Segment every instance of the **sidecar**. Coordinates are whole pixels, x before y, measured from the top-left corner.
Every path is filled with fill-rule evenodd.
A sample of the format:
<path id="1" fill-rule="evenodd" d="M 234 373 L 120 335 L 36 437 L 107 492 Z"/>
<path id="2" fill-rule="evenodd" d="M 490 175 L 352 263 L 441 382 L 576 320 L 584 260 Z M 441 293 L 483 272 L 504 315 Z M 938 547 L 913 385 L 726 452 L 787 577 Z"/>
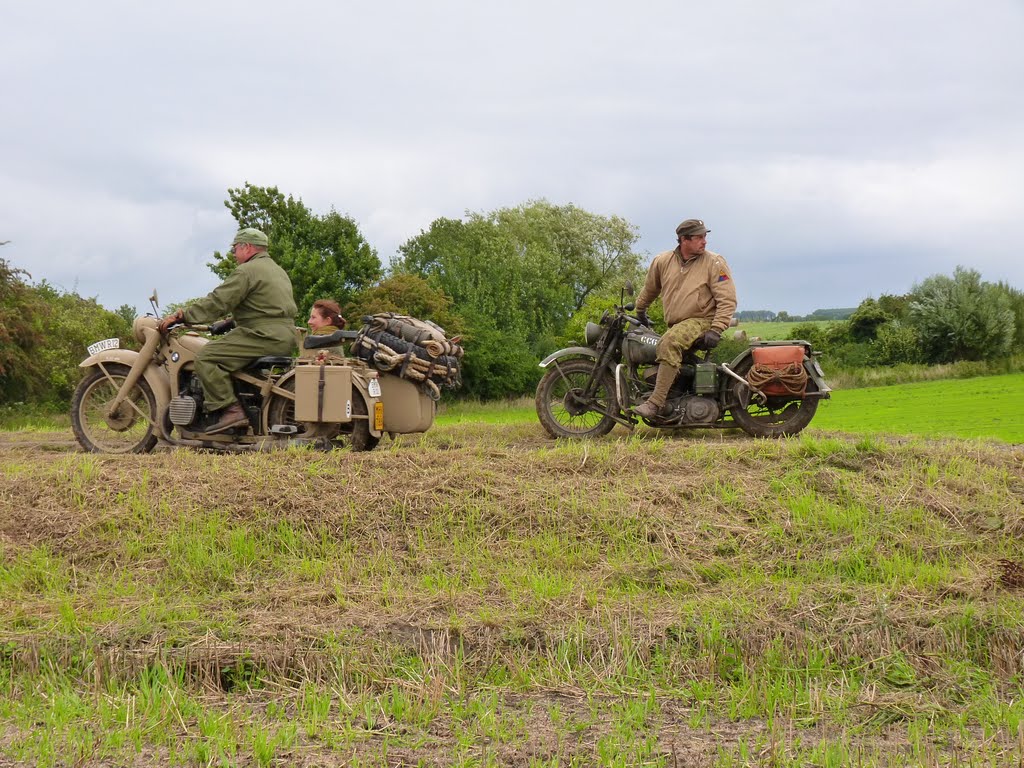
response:
<path id="1" fill-rule="evenodd" d="M 347 436 L 355 450 L 372 450 L 385 432 L 391 435 L 425 432 L 432 426 L 436 412 L 436 401 L 420 386 L 397 375 L 376 370 L 364 360 L 336 354 L 334 350 L 342 343 L 359 339 L 359 332 L 337 331 L 332 334 L 305 338 L 303 354 L 295 362 L 294 368 L 279 384 L 284 388 L 294 391 L 294 409 L 292 413 L 273 414 L 270 421 L 284 421 L 283 425 L 269 423 L 269 432 L 279 435 L 294 435 L 296 439 L 331 439 L 337 436 Z"/>

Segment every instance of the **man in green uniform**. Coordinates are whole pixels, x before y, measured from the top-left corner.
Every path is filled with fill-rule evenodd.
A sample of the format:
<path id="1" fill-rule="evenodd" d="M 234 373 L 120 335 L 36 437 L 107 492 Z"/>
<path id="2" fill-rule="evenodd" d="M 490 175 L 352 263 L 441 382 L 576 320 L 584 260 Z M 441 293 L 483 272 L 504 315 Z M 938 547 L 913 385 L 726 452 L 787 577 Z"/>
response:
<path id="1" fill-rule="evenodd" d="M 231 250 L 239 266 L 207 296 L 162 319 L 160 326 L 161 332 L 178 322 L 204 324 L 231 315 L 237 326 L 224 336 L 207 343 L 198 354 L 195 367 L 204 391 L 204 407 L 209 412 L 222 411 L 217 422 L 205 431 L 208 435 L 248 424 L 248 418 L 235 397 L 230 374 L 242 369 L 260 356 L 292 354 L 295 346 L 294 318 L 297 311 L 291 282 L 287 274 L 268 254 L 268 236 L 258 229 L 246 228 L 236 232 Z"/>
<path id="2" fill-rule="evenodd" d="M 729 326 L 737 305 L 735 289 L 727 263 L 721 255 L 706 249 L 707 234 L 710 230 L 699 219 L 686 219 L 676 229 L 678 246 L 673 250 L 664 252 L 655 257 L 648 272 L 645 284 L 636 302 L 637 318 L 649 326 L 646 308 L 660 295 L 668 328 L 658 344 L 656 358 L 659 365 L 654 391 L 646 402 L 634 409 L 634 413 L 647 419 L 661 415 L 670 389 L 681 366 L 684 353 L 699 341 L 704 349 L 711 349 L 718 345 L 722 334 Z"/>

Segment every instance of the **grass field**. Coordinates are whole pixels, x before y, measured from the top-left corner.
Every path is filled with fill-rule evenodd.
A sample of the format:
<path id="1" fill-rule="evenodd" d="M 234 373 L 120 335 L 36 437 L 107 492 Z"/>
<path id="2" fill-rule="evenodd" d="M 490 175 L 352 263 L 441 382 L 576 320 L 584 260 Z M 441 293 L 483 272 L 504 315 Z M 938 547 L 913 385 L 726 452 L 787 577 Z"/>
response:
<path id="1" fill-rule="evenodd" d="M 815 429 L 867 434 L 909 435 L 991 439 L 1024 445 L 1024 420 L 1015 409 L 1016 405 L 1024 401 L 1024 374 L 1005 375 L 918 382 L 900 385 L 835 391 L 830 399 L 820 405 L 812 423 Z M 532 398 L 496 404 L 457 403 L 443 407 L 437 423 L 448 425 L 471 423 L 499 425 L 529 425 L 537 419 Z"/>
<path id="2" fill-rule="evenodd" d="M 546 440 L 528 406 L 452 406 L 426 436 L 384 442 L 374 453 L 293 451 L 224 457 L 183 450 L 122 458 L 73 452 L 67 432 L 7 432 L 0 444 L 0 765 L 248 765 L 816 766 L 1022 765 L 1024 749 L 1024 570 L 1024 451 L 993 442 L 841 434 L 834 419 L 867 410 L 846 393 L 821 411 L 804 437 L 760 442 L 732 432 L 684 437 L 616 432 L 591 444 Z"/>
<path id="3" fill-rule="evenodd" d="M 812 424 L 816 428 L 870 434 L 878 433 L 971 438 L 991 438 L 1024 445 L 1024 418 L 1017 409 L 1024 400 L 1024 373 L 963 379 L 912 383 L 895 386 L 842 390 L 833 393 L 832 399 L 820 406 Z"/>
<path id="4" fill-rule="evenodd" d="M 793 338 L 792 331 L 796 326 L 810 324 L 806 321 L 800 322 L 740 322 L 730 333 L 741 330 L 745 331 L 748 337 L 757 336 L 765 340 L 789 339 Z M 833 321 L 814 321 L 814 324 L 827 324 Z"/>

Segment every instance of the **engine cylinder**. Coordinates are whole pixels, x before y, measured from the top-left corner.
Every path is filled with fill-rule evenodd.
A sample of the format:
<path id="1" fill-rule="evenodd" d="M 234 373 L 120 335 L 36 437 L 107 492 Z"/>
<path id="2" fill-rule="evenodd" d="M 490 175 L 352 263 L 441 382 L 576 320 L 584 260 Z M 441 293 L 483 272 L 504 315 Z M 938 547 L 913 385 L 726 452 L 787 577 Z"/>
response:
<path id="1" fill-rule="evenodd" d="M 180 426 L 186 426 L 192 423 L 195 418 L 198 409 L 196 400 L 188 396 L 179 396 L 171 400 L 169 406 L 168 411 L 171 423 Z"/>

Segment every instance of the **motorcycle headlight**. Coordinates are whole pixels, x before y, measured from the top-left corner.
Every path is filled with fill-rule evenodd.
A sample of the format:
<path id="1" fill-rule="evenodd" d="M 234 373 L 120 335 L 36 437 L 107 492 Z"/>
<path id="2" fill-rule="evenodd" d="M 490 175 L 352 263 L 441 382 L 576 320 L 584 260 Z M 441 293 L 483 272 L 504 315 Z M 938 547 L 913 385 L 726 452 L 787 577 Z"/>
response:
<path id="1" fill-rule="evenodd" d="M 603 330 L 601 326 L 592 322 L 587 322 L 585 328 L 585 332 L 584 336 L 587 346 L 594 346 L 597 342 L 601 335 Z"/>

